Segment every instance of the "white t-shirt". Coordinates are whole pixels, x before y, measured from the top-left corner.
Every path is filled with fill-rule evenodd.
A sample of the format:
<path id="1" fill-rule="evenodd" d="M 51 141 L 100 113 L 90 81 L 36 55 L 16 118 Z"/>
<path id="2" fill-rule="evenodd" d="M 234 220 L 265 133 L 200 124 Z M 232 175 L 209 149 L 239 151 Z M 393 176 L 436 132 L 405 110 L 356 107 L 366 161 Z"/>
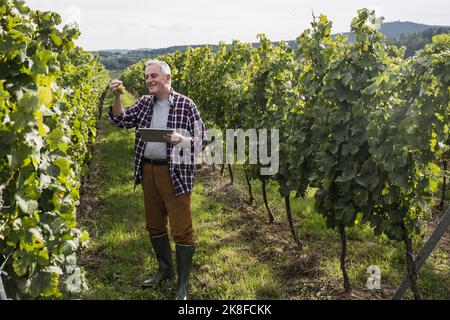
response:
<path id="1" fill-rule="evenodd" d="M 161 101 L 157 100 L 153 107 L 153 114 L 150 126 L 150 128 L 167 129 L 167 123 L 169 112 L 170 105 L 168 100 L 163 100 Z M 144 157 L 148 159 L 167 159 L 166 146 L 166 142 L 146 142 L 144 153 Z"/>

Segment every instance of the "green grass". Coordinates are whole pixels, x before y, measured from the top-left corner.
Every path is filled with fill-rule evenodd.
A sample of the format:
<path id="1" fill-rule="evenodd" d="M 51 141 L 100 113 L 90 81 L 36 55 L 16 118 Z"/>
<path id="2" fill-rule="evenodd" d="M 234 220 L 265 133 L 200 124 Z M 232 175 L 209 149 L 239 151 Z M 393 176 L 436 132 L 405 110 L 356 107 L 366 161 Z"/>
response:
<path id="1" fill-rule="evenodd" d="M 284 203 L 278 193 L 278 186 L 274 183 L 268 184 L 268 198 L 276 220 L 274 224 L 270 225 L 262 200 L 260 182 L 252 182 L 256 203 L 252 206 L 246 204 L 247 188 L 242 170 L 235 167 L 235 185 L 229 185 L 227 175 L 221 179 L 218 171 L 208 169 L 200 171 L 193 193 L 193 210 L 194 230 L 197 247 L 194 259 L 191 286 L 191 299 L 388 299 L 406 271 L 403 244 L 390 241 L 383 237 L 375 237 L 371 229 L 365 225 L 348 229 L 348 257 L 347 267 L 354 290 L 353 296 L 344 296 L 342 288 L 342 276 L 339 263 L 340 247 L 339 235 L 334 231 L 326 228 L 325 221 L 314 209 L 314 190 L 308 190 L 305 198 L 292 199 L 292 208 L 297 232 L 303 244 L 303 251 L 298 250 L 292 239 L 284 210 Z M 169 299 L 175 294 L 176 279 L 169 280 L 165 285 L 141 290 L 140 283 L 157 269 L 145 227 L 143 196 L 140 186 L 133 190 L 134 130 L 125 130 L 113 127 L 107 118 L 106 108 L 99 127 L 99 134 L 91 167 L 91 183 L 86 196 L 93 202 L 93 210 L 80 213 L 80 223 L 91 235 L 90 248 L 81 254 L 80 260 L 85 269 L 89 288 L 83 295 L 83 299 Z M 448 249 L 440 248 L 435 251 L 420 273 L 420 284 L 423 295 L 428 299 L 450 299 L 450 266 Z M 382 271 L 382 291 L 368 291 L 364 287 L 367 278 L 366 270 L 369 265 L 378 265 Z M 123 98 L 123 105 L 128 106 L 135 102 L 133 96 L 126 94 Z M 112 103 L 109 95 L 105 107 Z M 413 297 L 409 291 L 405 298 Z"/>

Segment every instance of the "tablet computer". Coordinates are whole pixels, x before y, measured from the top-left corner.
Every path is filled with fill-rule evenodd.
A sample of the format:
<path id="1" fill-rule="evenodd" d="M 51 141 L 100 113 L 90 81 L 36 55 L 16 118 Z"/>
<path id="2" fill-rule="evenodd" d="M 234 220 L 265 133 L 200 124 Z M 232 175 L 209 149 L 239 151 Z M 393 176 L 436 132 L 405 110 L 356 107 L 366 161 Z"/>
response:
<path id="1" fill-rule="evenodd" d="M 166 134 L 171 134 L 175 130 L 171 129 L 167 129 L 149 128 L 138 128 L 138 131 L 142 140 L 146 142 L 166 142 L 163 137 Z"/>

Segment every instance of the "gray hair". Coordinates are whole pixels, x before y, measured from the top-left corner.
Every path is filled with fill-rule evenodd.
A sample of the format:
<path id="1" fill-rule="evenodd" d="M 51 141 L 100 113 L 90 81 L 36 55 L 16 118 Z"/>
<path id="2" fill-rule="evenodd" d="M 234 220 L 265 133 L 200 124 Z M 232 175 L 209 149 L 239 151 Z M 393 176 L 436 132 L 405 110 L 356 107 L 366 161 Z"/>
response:
<path id="1" fill-rule="evenodd" d="M 145 68 L 146 70 L 149 65 L 159 65 L 161 69 L 163 74 L 166 75 L 171 75 L 171 71 L 170 67 L 165 61 L 155 60 L 148 60 L 145 65 Z"/>

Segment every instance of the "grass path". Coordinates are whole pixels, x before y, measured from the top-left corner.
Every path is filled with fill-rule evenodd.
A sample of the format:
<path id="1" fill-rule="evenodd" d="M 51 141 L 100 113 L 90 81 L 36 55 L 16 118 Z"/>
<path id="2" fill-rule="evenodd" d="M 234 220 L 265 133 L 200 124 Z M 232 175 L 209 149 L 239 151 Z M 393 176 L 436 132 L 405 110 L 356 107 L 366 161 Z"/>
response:
<path id="1" fill-rule="evenodd" d="M 348 271 L 354 289 L 351 295 L 343 295 L 339 262 L 340 244 L 336 231 L 326 229 L 324 219 L 313 210 L 313 190 L 304 199 L 295 199 L 292 204 L 297 231 L 304 244 L 302 253 L 295 245 L 291 236 L 280 197 L 274 184 L 269 185 L 268 195 L 276 220 L 273 224 L 267 223 L 267 215 L 264 210 L 259 183 L 253 182 L 257 205 L 250 206 L 246 202 L 246 185 L 241 170 L 235 169 L 236 183 L 230 186 L 228 177 L 222 177 L 210 168 L 204 168 L 198 172 L 193 194 L 193 217 L 197 249 L 194 258 L 191 286 L 191 298 L 196 299 L 388 299 L 405 272 L 403 246 L 381 237 L 374 237 L 368 226 L 358 226 L 348 231 Z M 153 257 L 144 222 L 143 194 L 140 186 L 133 191 L 134 131 L 119 129 L 112 126 L 107 118 L 105 110 L 101 121 L 88 181 L 82 191 L 82 203 L 80 207 L 79 222 L 91 234 L 91 247 L 80 256 L 80 263 L 85 268 L 89 289 L 83 295 L 83 299 L 169 299 L 175 294 L 176 279 L 160 287 L 141 289 L 140 282 L 157 270 L 156 262 Z M 420 274 L 420 284 L 425 298 L 432 299 L 450 299 L 450 254 L 448 238 L 433 255 Z M 370 291 L 364 288 L 367 277 L 366 268 L 373 263 L 382 269 L 382 290 Z M 124 106 L 131 105 L 135 99 L 129 93 L 122 98 Z M 111 105 L 110 95 L 104 105 Z"/>

